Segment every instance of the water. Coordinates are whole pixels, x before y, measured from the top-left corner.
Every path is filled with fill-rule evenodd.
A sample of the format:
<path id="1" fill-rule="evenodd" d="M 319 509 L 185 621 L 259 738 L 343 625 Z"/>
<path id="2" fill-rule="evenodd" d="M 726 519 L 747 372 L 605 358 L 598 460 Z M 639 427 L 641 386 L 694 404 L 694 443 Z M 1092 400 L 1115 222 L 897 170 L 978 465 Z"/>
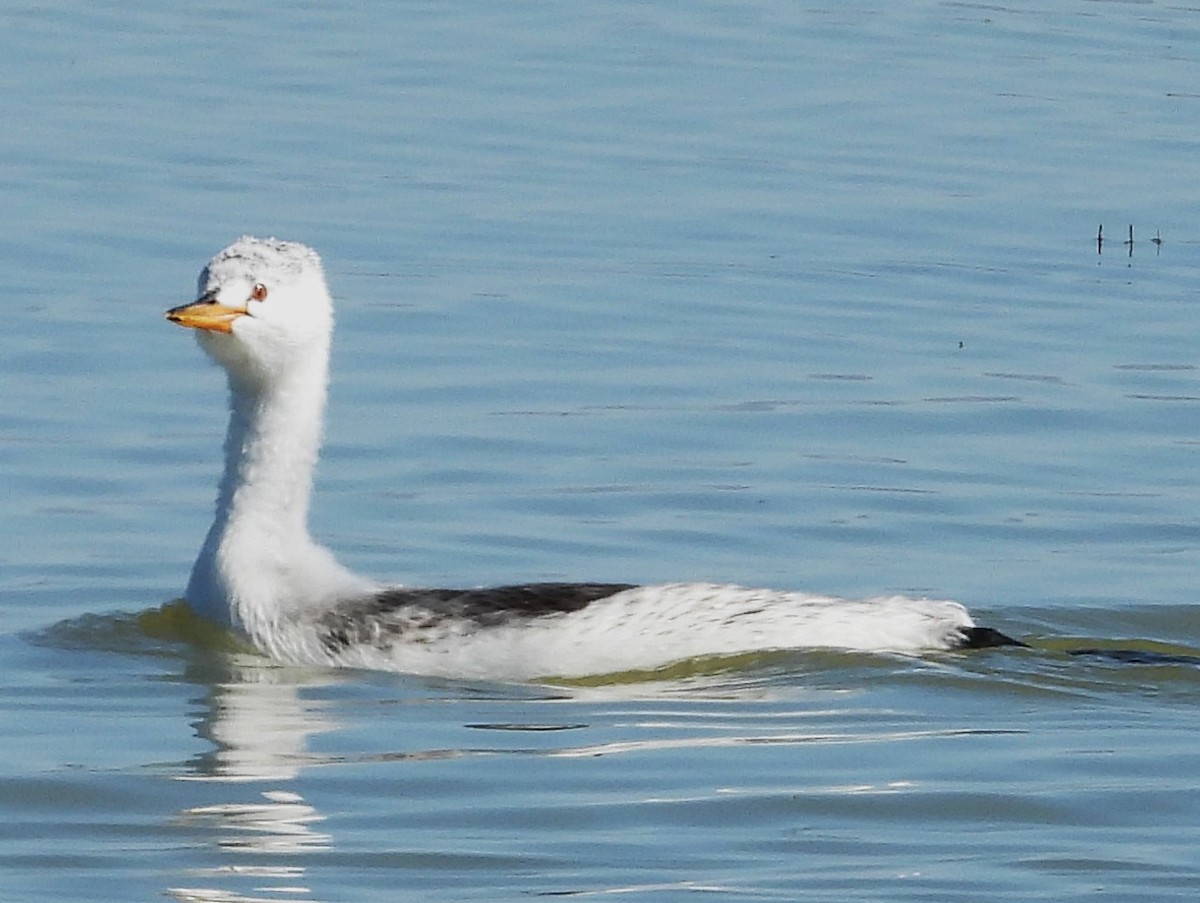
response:
<path id="1" fill-rule="evenodd" d="M 5 14 L 1 245 L 6 294 L 0 649 L 0 897 L 17 900 L 460 900 L 620 894 L 636 899 L 1160 899 L 1193 895 L 1197 879 L 1198 556 L 1196 294 L 1199 22 L 1193 10 L 1158 3 L 668 4 L 617 4 L 235 8 L 213 3 L 16 5 Z M 529 579 L 726 580 L 851 595 L 893 591 L 951 597 L 1035 648 L 915 659 L 780 652 L 630 683 L 533 687 L 287 669 L 201 636 L 171 608 L 208 521 L 224 414 L 220 377 L 161 311 L 187 298 L 207 256 L 244 231 L 308 241 L 323 252 L 339 307 L 328 441 L 314 513 L 315 530 L 357 570 L 414 583 L 487 583 Z"/>

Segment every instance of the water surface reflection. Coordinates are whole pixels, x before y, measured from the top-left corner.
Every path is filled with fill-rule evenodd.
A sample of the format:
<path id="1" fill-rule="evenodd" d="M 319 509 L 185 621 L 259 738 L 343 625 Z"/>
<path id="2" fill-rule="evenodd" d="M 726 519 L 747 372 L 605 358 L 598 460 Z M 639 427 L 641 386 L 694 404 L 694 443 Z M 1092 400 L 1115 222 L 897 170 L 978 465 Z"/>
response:
<path id="1" fill-rule="evenodd" d="M 326 818 L 294 788 L 294 781 L 307 761 L 309 737 L 336 728 L 321 702 L 302 698 L 301 689 L 333 683 L 329 676 L 281 668 L 250 654 L 232 653 L 197 668 L 206 672 L 213 667 L 226 672 L 224 678 L 208 684 L 202 718 L 195 724 L 197 734 L 213 746 L 195 757 L 179 780 L 208 782 L 226 788 L 226 800 L 187 807 L 178 814 L 179 824 L 192 833 L 210 838 L 209 845 L 219 853 L 215 864 L 189 870 L 186 876 L 198 885 L 172 888 L 167 893 L 182 901 L 315 900 L 306 882 L 305 854 L 332 849 L 333 837 L 318 828 Z"/>

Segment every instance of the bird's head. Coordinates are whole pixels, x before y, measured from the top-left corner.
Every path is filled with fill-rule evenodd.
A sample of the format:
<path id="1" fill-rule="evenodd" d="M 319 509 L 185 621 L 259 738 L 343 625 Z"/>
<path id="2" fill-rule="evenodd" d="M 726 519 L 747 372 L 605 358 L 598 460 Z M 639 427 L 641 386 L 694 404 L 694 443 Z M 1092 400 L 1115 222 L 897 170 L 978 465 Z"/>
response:
<path id="1" fill-rule="evenodd" d="M 333 307 L 318 254 L 301 243 L 244 236 L 217 254 L 199 274 L 197 300 L 168 310 L 165 317 L 173 322 L 196 330 L 202 348 L 228 371 L 232 380 L 256 383 L 273 381 L 300 364 L 324 366 L 333 322 Z"/>

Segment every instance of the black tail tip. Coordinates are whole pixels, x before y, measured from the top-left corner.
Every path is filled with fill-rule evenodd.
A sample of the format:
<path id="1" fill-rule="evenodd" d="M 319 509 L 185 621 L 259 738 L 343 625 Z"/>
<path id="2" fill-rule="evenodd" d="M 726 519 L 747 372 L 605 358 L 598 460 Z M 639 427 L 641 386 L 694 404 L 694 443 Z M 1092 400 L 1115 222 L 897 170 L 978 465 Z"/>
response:
<path id="1" fill-rule="evenodd" d="M 972 626 L 962 629 L 963 642 L 960 648 L 972 649 L 989 648 L 1004 646 L 1012 646 L 1028 648 L 1026 644 L 1010 637 L 993 628 Z"/>

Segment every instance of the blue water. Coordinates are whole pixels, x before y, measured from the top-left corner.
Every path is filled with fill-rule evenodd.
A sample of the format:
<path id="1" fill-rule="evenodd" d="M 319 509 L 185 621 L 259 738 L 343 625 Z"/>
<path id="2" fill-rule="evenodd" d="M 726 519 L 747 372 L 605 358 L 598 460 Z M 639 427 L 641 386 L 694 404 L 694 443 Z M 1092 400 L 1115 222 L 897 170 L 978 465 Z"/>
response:
<path id="1" fill-rule="evenodd" d="M 1200 650 L 1197 325 L 1200 21 L 1192 9 L 1158 3 L 615 3 L 363 6 L 300 3 L 259 10 L 204 1 L 179 8 L 143 3 L 10 4 L 1 33 L 0 253 L 6 301 L 0 452 L 7 489 L 0 501 L 0 898 L 19 900 L 494 900 L 619 894 L 630 899 L 1034 900 L 1191 898 L 1197 883 Z M 158 610 L 179 595 L 210 514 L 225 410 L 221 377 L 162 311 L 191 297 L 198 268 L 243 231 L 305 241 L 321 250 L 339 307 L 328 437 L 314 509 L 314 531 L 358 571 L 415 584 L 480 584 L 531 579 L 722 580 L 849 595 L 900 592 L 953 598 L 1034 648 L 914 659 L 786 652 L 621 685 L 533 687 L 289 669 L 201 637 Z"/>

